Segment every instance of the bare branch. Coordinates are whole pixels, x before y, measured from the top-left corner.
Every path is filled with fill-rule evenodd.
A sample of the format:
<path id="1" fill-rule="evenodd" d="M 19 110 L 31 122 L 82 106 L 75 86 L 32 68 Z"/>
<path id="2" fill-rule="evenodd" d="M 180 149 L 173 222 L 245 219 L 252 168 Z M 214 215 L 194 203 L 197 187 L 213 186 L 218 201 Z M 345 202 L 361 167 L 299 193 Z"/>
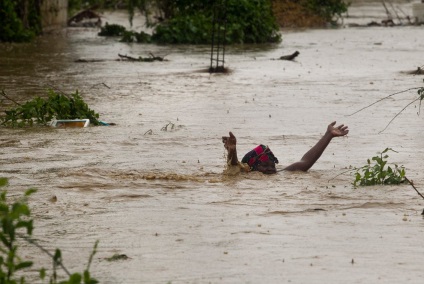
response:
<path id="1" fill-rule="evenodd" d="M 378 133 L 381 133 L 387 129 L 389 125 L 393 122 L 394 119 L 398 116 L 409 106 L 413 103 L 420 99 L 421 98 L 418 98 L 414 100 L 409 103 L 399 112 L 394 116 L 383 130 Z"/>
<path id="2" fill-rule="evenodd" d="M 406 181 L 410 184 L 419 195 L 424 199 L 424 197 L 417 189 L 414 185 L 412 181 L 410 181 L 406 176 L 404 177 Z"/>
<path id="3" fill-rule="evenodd" d="M 2 95 L 7 99 L 20 106 L 21 104 L 17 102 L 9 97 L 7 95 L 3 89 L 1 92 L 1 96 Z"/>
<path id="4" fill-rule="evenodd" d="M 364 107 L 353 113 L 346 116 L 351 116 L 355 114 L 360 112 L 361 111 L 370 107 L 386 99 L 395 95 L 410 91 L 413 90 L 420 89 L 423 87 L 414 87 L 416 88 L 412 88 L 398 92 L 392 94 L 382 98 L 371 104 L 365 107 Z"/>

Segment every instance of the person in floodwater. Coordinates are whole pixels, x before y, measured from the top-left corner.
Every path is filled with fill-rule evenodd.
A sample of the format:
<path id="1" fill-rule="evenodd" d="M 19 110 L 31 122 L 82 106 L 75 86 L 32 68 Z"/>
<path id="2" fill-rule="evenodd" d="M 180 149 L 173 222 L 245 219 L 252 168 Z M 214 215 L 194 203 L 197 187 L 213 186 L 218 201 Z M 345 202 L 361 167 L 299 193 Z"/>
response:
<path id="1" fill-rule="evenodd" d="M 222 140 L 227 151 L 227 161 L 228 165 L 240 166 L 240 168 L 246 171 L 258 171 L 267 174 L 272 174 L 277 173 L 276 166 L 279 162 L 268 146 L 260 145 L 255 148 L 246 154 L 240 163 L 237 158 L 236 139 L 232 132 L 229 132 L 229 137 L 223 135 Z M 335 126 L 336 122 L 334 121 L 328 125 L 327 130 L 323 137 L 307 152 L 303 156 L 300 161 L 294 163 L 284 168 L 283 170 L 292 171 L 307 171 L 312 167 L 319 158 L 334 137 L 339 137 L 347 135 L 349 133 L 348 126 L 343 125 Z"/>

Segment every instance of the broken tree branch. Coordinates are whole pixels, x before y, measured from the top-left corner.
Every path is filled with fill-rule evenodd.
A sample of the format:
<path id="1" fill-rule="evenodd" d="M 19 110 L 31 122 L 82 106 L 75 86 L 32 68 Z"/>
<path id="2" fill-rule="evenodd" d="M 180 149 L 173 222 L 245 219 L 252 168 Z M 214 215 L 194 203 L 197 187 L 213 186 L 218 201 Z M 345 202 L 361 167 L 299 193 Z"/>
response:
<path id="1" fill-rule="evenodd" d="M 7 99 L 20 106 L 21 104 L 17 102 L 9 97 L 7 95 L 3 89 L 1 92 L 1 96 L 2 95 Z"/>
<path id="2" fill-rule="evenodd" d="M 384 132 L 388 127 L 394 120 L 397 116 L 398 116 L 409 106 L 413 103 L 417 101 L 417 100 L 421 100 L 421 99 L 419 96 L 418 98 L 414 100 L 409 103 L 399 112 L 394 116 L 386 126 L 384 129 L 379 132 L 380 133 Z"/>
<path id="3" fill-rule="evenodd" d="M 411 185 L 418 194 L 419 195 L 424 199 L 424 196 L 419 192 L 415 186 L 414 187 L 413 181 L 410 180 L 406 177 L 404 177 L 407 182 Z"/>

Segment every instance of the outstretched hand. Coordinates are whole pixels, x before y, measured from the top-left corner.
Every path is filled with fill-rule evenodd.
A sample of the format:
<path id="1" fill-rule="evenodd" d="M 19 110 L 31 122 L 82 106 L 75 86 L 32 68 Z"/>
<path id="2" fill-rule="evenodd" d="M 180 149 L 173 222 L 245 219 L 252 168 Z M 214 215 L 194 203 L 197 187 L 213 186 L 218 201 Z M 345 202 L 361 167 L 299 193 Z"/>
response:
<path id="1" fill-rule="evenodd" d="M 343 124 L 342 124 L 338 126 L 334 126 L 336 125 L 336 120 L 328 125 L 327 132 L 328 133 L 332 135 L 332 137 L 336 137 L 343 136 L 347 135 L 349 133 L 348 126 L 346 126 Z"/>
<path id="2" fill-rule="evenodd" d="M 222 141 L 224 144 L 225 149 L 230 150 L 235 149 L 237 141 L 235 136 L 234 136 L 232 132 L 229 132 L 229 138 L 228 136 L 224 136 L 222 137 Z"/>

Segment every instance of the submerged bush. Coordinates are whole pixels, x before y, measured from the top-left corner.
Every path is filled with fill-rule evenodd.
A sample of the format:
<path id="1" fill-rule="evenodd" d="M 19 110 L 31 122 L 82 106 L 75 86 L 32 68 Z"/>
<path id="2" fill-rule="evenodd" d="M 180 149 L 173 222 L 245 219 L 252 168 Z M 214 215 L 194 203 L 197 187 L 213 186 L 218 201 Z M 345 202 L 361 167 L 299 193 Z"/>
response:
<path id="1" fill-rule="evenodd" d="M 355 176 L 355 180 L 353 183 L 354 186 L 361 185 L 359 186 L 382 185 L 399 184 L 405 182 L 405 170 L 403 166 L 398 166 L 396 163 L 391 166 L 387 165 L 387 158 L 389 157 L 386 153 L 390 151 L 397 152 L 390 148 L 386 148 L 386 149 L 377 155 L 367 160 L 367 164 L 361 168 L 357 169 Z"/>
<path id="2" fill-rule="evenodd" d="M 13 109 L 5 111 L 5 116 L 1 117 L 1 124 L 10 127 L 20 127 L 38 125 L 46 125 L 54 119 L 89 119 L 91 124 L 99 125 L 99 114 L 89 108 L 77 91 L 71 95 L 59 94 L 49 89 L 47 99 L 37 97 Z"/>
<path id="3" fill-rule="evenodd" d="M 206 44 L 211 42 L 212 34 L 212 24 L 214 8 L 214 4 L 220 1 L 192 1 L 176 0 L 162 1 L 167 3 L 167 5 L 159 5 L 161 1 L 149 1 L 130 0 L 130 10 L 133 16 L 133 7 L 139 7 L 145 14 L 149 15 L 150 11 L 146 2 L 155 3 L 154 7 L 159 8 L 159 12 L 165 16 L 164 21 L 158 23 L 152 35 L 152 41 L 157 43 L 186 44 Z M 261 43 L 278 42 L 282 39 L 279 33 L 279 27 L 274 17 L 270 0 L 227 0 L 221 2 L 225 4 L 225 8 L 222 7 L 217 10 L 226 11 L 226 18 L 225 27 L 226 31 L 225 40 L 227 44 L 236 43 Z M 220 29 L 224 29 L 223 25 Z"/>
<path id="4" fill-rule="evenodd" d="M 122 36 L 126 31 L 125 27 L 121 25 L 115 24 L 108 24 L 108 22 L 106 22 L 105 26 L 101 27 L 101 31 L 97 34 L 100 36 Z"/>

